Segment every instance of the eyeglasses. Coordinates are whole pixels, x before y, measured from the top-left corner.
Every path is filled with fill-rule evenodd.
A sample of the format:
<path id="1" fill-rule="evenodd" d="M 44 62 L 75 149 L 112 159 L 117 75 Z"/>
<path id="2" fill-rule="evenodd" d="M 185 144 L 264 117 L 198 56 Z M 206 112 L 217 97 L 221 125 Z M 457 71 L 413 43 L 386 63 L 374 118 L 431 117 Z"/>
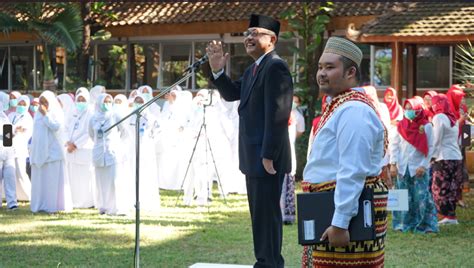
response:
<path id="1" fill-rule="evenodd" d="M 270 33 L 260 32 L 259 32 L 255 30 L 251 31 L 247 31 L 243 32 L 243 36 L 246 38 L 250 37 L 249 36 L 253 38 L 257 37 L 259 35 L 271 35 Z"/>

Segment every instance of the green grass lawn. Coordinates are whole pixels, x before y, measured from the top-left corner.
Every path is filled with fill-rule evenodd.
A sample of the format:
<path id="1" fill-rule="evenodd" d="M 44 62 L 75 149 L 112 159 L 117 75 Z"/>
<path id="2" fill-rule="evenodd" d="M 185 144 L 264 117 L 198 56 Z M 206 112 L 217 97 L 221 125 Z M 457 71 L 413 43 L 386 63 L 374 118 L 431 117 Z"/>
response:
<path id="1" fill-rule="evenodd" d="M 133 267 L 134 249 L 135 221 L 134 215 L 126 217 L 99 215 L 95 209 L 76 209 L 72 213 L 46 214 L 34 214 L 30 212 L 28 203 L 22 203 L 19 210 L 12 212 L 5 211 L 5 202 L 0 212 L 0 267 Z M 175 206 L 177 193 L 172 191 L 161 191 L 162 206 L 159 211 L 152 213 L 142 213 L 140 263 L 142 267 L 185 267 L 198 262 L 245 264 L 253 264 L 253 250 L 249 215 L 246 196 L 238 195 L 227 196 L 227 206 L 216 193 L 210 207 L 191 207 Z M 465 197 L 470 205 L 469 209 L 458 209 L 460 225 L 442 227 L 439 234 L 420 235 L 416 234 L 405 234 L 389 231 L 386 240 L 386 267 L 474 267 L 474 200 L 472 192 Z M 300 267 L 300 256 L 301 248 L 297 243 L 297 226 L 284 226 L 284 243 L 283 254 L 286 260 L 287 267 Z"/>

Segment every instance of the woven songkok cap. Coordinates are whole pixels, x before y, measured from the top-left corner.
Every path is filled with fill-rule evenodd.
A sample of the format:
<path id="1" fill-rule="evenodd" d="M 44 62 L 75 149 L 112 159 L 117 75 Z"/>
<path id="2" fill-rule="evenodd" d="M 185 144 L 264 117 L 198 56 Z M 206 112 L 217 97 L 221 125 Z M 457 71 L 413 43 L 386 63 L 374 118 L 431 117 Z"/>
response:
<path id="1" fill-rule="evenodd" d="M 362 51 L 353 43 L 345 38 L 337 37 L 330 37 L 327 42 L 323 53 L 331 53 L 343 56 L 353 61 L 360 67 L 363 55 Z"/>

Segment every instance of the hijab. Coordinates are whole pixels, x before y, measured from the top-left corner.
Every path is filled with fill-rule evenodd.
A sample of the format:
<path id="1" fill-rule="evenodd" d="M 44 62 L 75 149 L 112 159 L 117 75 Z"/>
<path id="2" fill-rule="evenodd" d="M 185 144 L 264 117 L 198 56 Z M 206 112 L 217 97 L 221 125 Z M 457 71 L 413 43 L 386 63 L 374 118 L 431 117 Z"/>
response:
<path id="1" fill-rule="evenodd" d="M 459 119 L 461 115 L 460 116 L 460 111 L 462 104 L 462 100 L 465 95 L 465 94 L 462 88 L 458 85 L 452 85 L 447 92 L 446 95 L 448 99 L 449 107 L 450 105 L 451 110 L 457 119 Z"/>
<path id="2" fill-rule="evenodd" d="M 456 118 L 449 105 L 448 97 L 444 94 L 438 94 L 438 95 L 432 97 L 432 107 L 435 115 L 441 113 L 445 114 L 448 118 L 450 122 L 452 128 L 456 123 Z"/>
<path id="3" fill-rule="evenodd" d="M 397 126 L 398 131 L 405 140 L 412 145 L 419 151 L 426 156 L 428 155 L 428 139 L 426 134 L 424 130 L 424 126 L 429 122 L 425 114 L 423 107 L 423 102 L 421 97 L 418 98 L 414 97 L 406 100 L 405 99 L 404 106 L 408 103 L 412 106 L 412 109 L 416 111 L 417 115 L 412 121 L 408 119 L 404 116 Z"/>
<path id="4" fill-rule="evenodd" d="M 403 109 L 398 102 L 398 100 L 396 90 L 390 87 L 388 87 L 385 92 L 384 95 L 384 102 L 386 105 L 388 109 L 390 114 L 390 118 L 392 121 L 397 119 L 403 112 Z M 386 97 L 389 92 L 392 93 L 393 97 L 391 101 L 387 101 Z"/>
<path id="5" fill-rule="evenodd" d="M 72 97 L 68 94 L 62 94 L 57 97 L 60 102 L 62 106 L 62 109 L 64 113 L 65 118 L 69 118 L 71 116 L 75 109 L 75 106 L 74 97 Z"/>
<path id="6" fill-rule="evenodd" d="M 433 107 L 429 107 L 425 106 L 424 108 L 426 116 L 427 116 L 430 122 L 435 114 L 435 113 L 432 108 Z M 432 98 L 438 94 L 436 91 L 431 90 L 424 93 L 423 98 L 427 96 L 428 95 Z"/>
<path id="7" fill-rule="evenodd" d="M 32 164 L 35 164 L 40 167 L 45 164 L 48 158 L 46 154 L 49 150 L 51 143 L 56 141 L 50 140 L 50 128 L 44 124 L 44 117 L 47 117 L 59 124 L 59 130 L 54 130 L 54 135 L 57 141 L 62 145 L 63 126 L 64 120 L 64 114 L 62 109 L 55 95 L 52 91 L 46 90 L 41 94 L 39 98 L 44 97 L 48 102 L 48 110 L 45 116 L 39 112 L 36 113 L 34 119 L 34 123 L 31 146 L 31 150 L 30 159 Z"/>

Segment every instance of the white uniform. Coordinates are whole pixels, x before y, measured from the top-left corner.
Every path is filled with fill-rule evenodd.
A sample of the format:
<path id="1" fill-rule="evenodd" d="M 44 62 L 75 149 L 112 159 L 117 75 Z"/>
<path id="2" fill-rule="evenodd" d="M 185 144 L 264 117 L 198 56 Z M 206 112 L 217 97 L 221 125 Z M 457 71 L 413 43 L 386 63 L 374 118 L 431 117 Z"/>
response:
<path id="1" fill-rule="evenodd" d="M 155 137 L 157 130 L 157 119 L 150 110 L 146 109 L 143 112 L 139 122 L 140 142 L 140 159 L 139 163 L 140 181 L 140 205 L 142 209 L 151 211 L 160 207 L 160 201 L 157 171 L 155 145 Z M 130 188 L 131 189 L 136 189 L 136 127 L 136 116 L 134 115 L 128 119 L 126 124 L 128 129 L 129 143 L 129 156 L 130 178 L 132 178 Z M 143 101 L 144 97 L 142 94 L 138 93 L 134 100 L 141 97 Z"/>
<path id="2" fill-rule="evenodd" d="M 92 116 L 93 112 L 90 108 L 80 111 L 75 107 L 73 112 L 66 124 L 66 142 L 72 142 L 76 147 L 76 149 L 70 153 L 66 151 L 66 156 L 67 170 L 70 180 L 73 205 L 76 208 L 89 208 L 95 205 L 94 197 L 96 193 L 95 184 L 95 175 L 92 163 L 92 154 L 93 140 L 89 137 L 88 128 L 90 119 Z M 76 103 L 79 96 L 83 96 L 88 104 L 90 101 L 90 96 L 87 91 L 83 91 L 76 96 Z"/>
<path id="3" fill-rule="evenodd" d="M 10 122 L 12 123 L 14 136 L 13 141 L 13 146 L 15 154 L 16 183 L 17 200 L 30 201 L 31 197 L 31 182 L 26 170 L 26 162 L 29 155 L 28 146 L 28 142 L 32 135 L 33 129 L 33 120 L 31 116 L 28 112 L 29 104 L 30 102 L 28 96 L 24 95 L 17 100 L 26 102 L 26 111 L 22 114 L 14 112 L 9 115 Z"/>
<path id="4" fill-rule="evenodd" d="M 112 97 L 106 93 L 102 93 L 98 98 L 96 105 L 96 110 L 89 123 L 89 136 L 93 139 L 94 143 L 92 159 L 95 170 L 96 184 L 98 195 L 98 202 L 97 207 L 102 215 L 104 213 L 111 215 L 122 214 L 127 214 L 131 208 L 129 193 L 130 191 L 125 163 L 125 155 L 127 147 L 123 143 L 121 138 L 127 135 L 125 127 L 122 123 L 105 134 L 104 130 L 119 121 L 119 117 L 111 111 L 104 112 L 100 108 L 107 96 Z"/>
<path id="5" fill-rule="evenodd" d="M 189 137 L 186 133 L 186 127 L 190 113 L 191 103 L 186 95 L 176 90 L 176 99 L 173 103 L 165 102 L 160 121 L 160 127 L 158 136 L 157 153 L 158 169 L 159 187 L 162 189 L 179 190 L 185 173 L 185 169 L 189 159 L 190 153 L 189 147 L 191 146 Z"/>
<path id="6" fill-rule="evenodd" d="M 7 203 L 7 207 L 10 208 L 18 206 L 17 202 L 16 193 L 15 165 L 13 148 L 9 147 L 3 147 L 3 142 L 0 146 L 0 195 L 1 197 L 2 181 L 3 183 L 4 195 L 6 199 Z M 8 109 L 9 97 L 6 93 L 0 91 L 0 106 L 1 110 L 0 115 L 0 122 L 2 125 L 11 123 L 7 116 L 4 112 Z"/>
<path id="7" fill-rule="evenodd" d="M 63 147 L 64 143 L 62 139 L 64 131 L 64 115 L 58 102 L 53 92 L 49 91 L 44 91 L 39 98 L 43 97 L 48 101 L 49 105 L 48 111 L 45 116 L 39 112 L 35 114 L 33 132 L 31 144 L 31 155 L 30 159 L 32 170 L 32 179 L 31 210 L 34 212 L 43 211 L 47 212 L 68 211 L 72 210 L 72 202 L 69 181 L 65 168 L 64 153 Z"/>

